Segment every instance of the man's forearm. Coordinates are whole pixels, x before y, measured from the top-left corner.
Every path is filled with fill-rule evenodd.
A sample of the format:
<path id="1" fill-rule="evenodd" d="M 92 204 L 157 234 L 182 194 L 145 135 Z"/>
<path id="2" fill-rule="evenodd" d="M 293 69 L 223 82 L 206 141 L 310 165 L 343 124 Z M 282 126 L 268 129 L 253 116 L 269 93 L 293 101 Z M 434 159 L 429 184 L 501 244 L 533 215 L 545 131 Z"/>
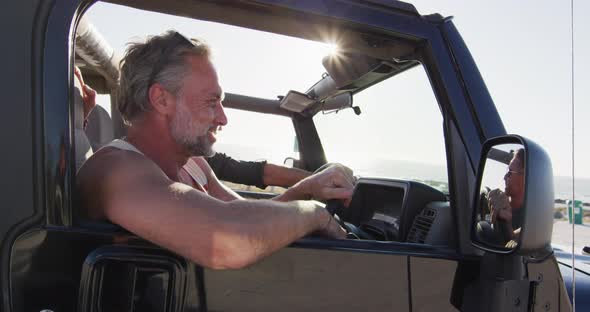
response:
<path id="1" fill-rule="evenodd" d="M 264 181 L 263 179 L 265 162 L 239 161 L 232 158 L 223 153 L 217 153 L 212 157 L 205 158 L 215 174 L 219 179 L 235 183 L 249 185 L 254 185 L 263 188 Z"/>
<path id="2" fill-rule="evenodd" d="M 312 202 L 304 201 L 295 201 L 287 203 L 279 203 L 267 200 L 241 200 L 228 203 L 232 216 L 225 221 L 226 230 L 220 231 L 220 241 L 226 242 L 224 250 L 231 253 L 233 257 L 224 261 L 218 268 L 240 268 L 253 263 L 287 245 L 297 239 L 322 228 L 329 222 L 331 217 L 324 209 Z"/>
<path id="3" fill-rule="evenodd" d="M 290 187 L 294 185 L 298 182 L 312 174 L 307 171 L 296 168 L 290 168 L 267 163 L 264 167 L 264 171 L 263 180 L 265 185 L 271 185 L 285 187 Z"/>
<path id="4" fill-rule="evenodd" d="M 286 190 L 286 191 L 272 198 L 272 200 L 276 201 L 287 202 L 297 200 L 309 200 L 313 199 L 313 195 L 310 184 L 308 180 L 302 180 Z"/>

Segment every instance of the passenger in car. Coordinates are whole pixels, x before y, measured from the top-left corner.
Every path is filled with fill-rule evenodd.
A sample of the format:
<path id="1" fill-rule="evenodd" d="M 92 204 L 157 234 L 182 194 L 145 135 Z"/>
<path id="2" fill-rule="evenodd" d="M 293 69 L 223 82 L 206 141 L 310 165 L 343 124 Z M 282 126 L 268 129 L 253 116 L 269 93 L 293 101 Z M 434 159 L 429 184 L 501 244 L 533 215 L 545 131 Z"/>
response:
<path id="1" fill-rule="evenodd" d="M 351 200 L 354 180 L 351 169 L 336 164 L 300 181 L 273 200 L 245 200 L 219 182 L 203 157 L 192 158 L 208 180 L 208 188 L 204 189 L 197 179 L 188 179 L 192 188 L 180 182 L 179 170 L 192 156 L 212 156 L 217 128 L 228 123 L 221 102 L 223 95 L 215 70 L 209 58 L 209 47 L 201 41 L 187 38 L 176 32 L 170 32 L 152 37 L 144 43 L 131 44 L 122 63 L 118 99 L 119 111 L 129 125 L 128 136 L 123 140 L 116 140 L 96 152 L 78 171 L 77 188 L 83 204 L 91 218 L 109 220 L 142 237 L 207 267 L 214 268 L 240 268 L 257 261 L 301 237 L 314 232 L 333 238 L 345 238 L 344 231 L 322 205 L 306 199 L 326 200 L 330 199 Z"/>
<path id="2" fill-rule="evenodd" d="M 291 168 L 262 161 L 251 161 L 237 160 L 223 153 L 216 152 L 214 156 L 205 158 L 217 177 L 222 180 L 245 185 L 256 186 L 264 190 L 268 186 L 273 186 L 290 187 L 312 174 L 310 172 L 296 168 Z"/>
<path id="3" fill-rule="evenodd" d="M 85 83 L 82 75 L 80 69 L 76 66 L 74 66 L 75 77 L 80 85 L 80 94 L 82 98 L 83 108 L 83 116 L 84 120 L 83 124 L 84 124 L 83 128 L 86 128 L 88 122 L 88 118 L 90 114 L 96 105 L 96 95 L 97 95 L 96 91 L 86 84 Z"/>
<path id="4" fill-rule="evenodd" d="M 524 172 L 525 166 L 524 149 L 520 149 L 515 152 L 513 157 L 509 164 L 507 173 L 504 176 L 505 186 L 505 190 L 496 189 L 489 192 L 488 198 L 491 214 L 491 222 L 500 239 L 505 244 L 515 245 L 509 241 L 516 241 L 519 237 L 522 224 L 522 212 L 521 208 L 524 200 Z"/>
<path id="5" fill-rule="evenodd" d="M 92 155 L 93 151 L 91 144 L 84 130 L 86 128 L 89 115 L 96 105 L 96 92 L 84 82 L 84 80 L 78 67 L 75 65 L 74 70 L 75 75 L 74 80 L 74 103 L 75 107 L 74 112 L 74 135 L 76 151 L 75 153 L 76 169 L 77 171 L 85 161 Z"/>
<path id="6" fill-rule="evenodd" d="M 222 153 L 215 153 L 214 156 L 204 158 L 211 168 L 213 173 L 218 179 L 235 183 L 256 186 L 263 189 L 268 185 L 286 187 L 290 187 L 312 174 L 310 172 L 295 168 L 291 168 L 270 164 L 265 161 L 260 162 L 248 161 L 238 161 Z M 196 156 L 188 159 L 187 163 L 180 169 L 179 176 L 179 181 L 192 186 L 193 181 L 198 181 L 199 187 L 203 187 L 204 191 L 208 189 L 208 178 L 198 164 L 200 156 Z"/>

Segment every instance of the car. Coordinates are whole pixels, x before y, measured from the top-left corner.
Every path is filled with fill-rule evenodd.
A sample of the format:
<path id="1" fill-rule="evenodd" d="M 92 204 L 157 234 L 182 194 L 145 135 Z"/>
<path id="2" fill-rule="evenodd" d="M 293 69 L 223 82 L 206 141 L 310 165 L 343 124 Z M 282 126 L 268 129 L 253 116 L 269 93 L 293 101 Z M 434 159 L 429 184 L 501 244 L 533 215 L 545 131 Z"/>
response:
<path id="1" fill-rule="evenodd" d="M 226 108 L 247 112 L 251 123 L 260 123 L 263 118 L 277 118 L 292 126 L 294 135 L 273 143 L 297 147 L 281 155 L 294 160 L 293 165 L 314 172 L 329 162 L 355 163 L 360 176 L 349 208 L 328 204 L 350 234 L 346 241 L 307 236 L 252 266 L 237 270 L 210 270 L 157 246 L 113 224 L 87 219 L 75 196 L 76 160 L 126 132 L 116 108 L 109 115 L 95 111 L 87 132 L 80 128 L 80 106 L 76 106 L 73 67 L 79 64 L 88 83 L 100 93 L 114 96 L 118 77 L 117 57 L 84 16 L 93 1 L 59 0 L 54 1 L 3 1 L 4 39 L 15 44 L 1 52 L 6 74 L 1 83 L 8 110 L 1 116 L 5 144 L 11 149 L 3 154 L 4 171 L 1 269 L 2 311 L 322 311 L 326 310 L 467 311 L 571 311 L 572 288 L 565 253 L 554 253 L 550 244 L 554 202 L 550 161 L 542 147 L 521 136 L 508 135 L 476 65 L 452 20 L 437 14 L 422 16 L 412 5 L 397 1 L 303 1 L 269 0 L 248 1 L 112 0 L 108 2 L 139 10 L 160 12 L 321 42 L 337 40 L 341 53 L 327 56 L 321 61 L 326 73 L 304 92 L 292 89 L 274 99 L 228 92 L 224 101 Z M 512 246 L 489 244 L 476 228 L 493 215 L 478 202 L 493 161 L 509 164 L 517 148 L 526 153 L 524 201 L 519 235 Z M 412 167 L 411 161 L 393 164 L 381 161 L 378 152 L 413 145 L 427 161 L 434 154 L 444 167 L 439 175 L 417 174 L 424 166 Z M 588 293 L 590 278 L 582 266 L 576 276 L 577 299 Z M 374 135 L 361 132 L 365 123 L 383 123 L 382 134 Z M 274 193 L 240 189 L 238 193 L 251 198 L 270 198 Z M 419 93 L 406 91 L 418 81 L 422 88 Z M 577 308 L 583 310 L 587 301 L 577 301 Z M 422 140 L 436 143 L 408 145 Z"/>

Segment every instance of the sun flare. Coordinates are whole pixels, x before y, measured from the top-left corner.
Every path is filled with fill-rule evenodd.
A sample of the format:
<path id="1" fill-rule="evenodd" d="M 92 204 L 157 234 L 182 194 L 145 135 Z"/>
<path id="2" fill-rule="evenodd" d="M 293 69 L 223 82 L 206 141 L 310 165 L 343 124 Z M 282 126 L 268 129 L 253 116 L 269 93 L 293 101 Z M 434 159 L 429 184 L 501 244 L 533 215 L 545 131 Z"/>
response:
<path id="1" fill-rule="evenodd" d="M 339 49 L 337 45 L 333 43 L 324 43 L 323 46 L 325 53 L 323 53 L 327 56 L 328 55 L 334 55 L 338 53 L 339 51 Z"/>

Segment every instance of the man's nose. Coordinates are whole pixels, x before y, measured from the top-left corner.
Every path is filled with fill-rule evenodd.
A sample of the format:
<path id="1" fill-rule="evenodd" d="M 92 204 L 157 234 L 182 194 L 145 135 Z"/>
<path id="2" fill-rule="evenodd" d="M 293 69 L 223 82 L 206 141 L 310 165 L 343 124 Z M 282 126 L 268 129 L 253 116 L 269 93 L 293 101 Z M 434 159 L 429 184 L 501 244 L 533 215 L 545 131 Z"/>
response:
<path id="1" fill-rule="evenodd" d="M 228 121 L 222 104 L 221 101 L 217 107 L 216 113 L 216 117 L 215 121 L 221 126 L 223 126 L 227 125 Z"/>

